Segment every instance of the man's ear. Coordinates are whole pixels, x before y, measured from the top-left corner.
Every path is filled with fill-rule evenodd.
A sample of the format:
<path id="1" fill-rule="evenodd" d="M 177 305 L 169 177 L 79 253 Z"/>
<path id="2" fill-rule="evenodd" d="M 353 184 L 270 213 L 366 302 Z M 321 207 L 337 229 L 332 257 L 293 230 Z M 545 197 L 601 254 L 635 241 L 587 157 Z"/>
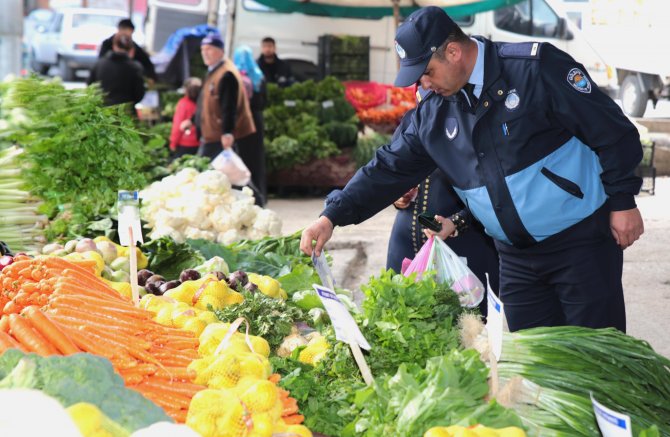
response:
<path id="1" fill-rule="evenodd" d="M 449 61 L 453 62 L 457 62 L 461 59 L 462 55 L 462 48 L 460 44 L 456 42 L 450 42 L 447 46 L 445 52 L 445 56 Z"/>

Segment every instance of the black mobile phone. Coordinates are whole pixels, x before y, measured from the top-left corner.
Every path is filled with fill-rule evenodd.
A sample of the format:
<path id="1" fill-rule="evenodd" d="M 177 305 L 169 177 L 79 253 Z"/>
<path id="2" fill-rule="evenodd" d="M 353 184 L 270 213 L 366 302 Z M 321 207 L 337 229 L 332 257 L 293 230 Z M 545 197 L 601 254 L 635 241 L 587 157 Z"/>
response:
<path id="1" fill-rule="evenodd" d="M 418 221 L 422 226 L 435 232 L 440 232 L 442 229 L 442 224 L 434 219 L 434 214 L 428 213 L 429 212 L 424 212 L 418 215 Z"/>

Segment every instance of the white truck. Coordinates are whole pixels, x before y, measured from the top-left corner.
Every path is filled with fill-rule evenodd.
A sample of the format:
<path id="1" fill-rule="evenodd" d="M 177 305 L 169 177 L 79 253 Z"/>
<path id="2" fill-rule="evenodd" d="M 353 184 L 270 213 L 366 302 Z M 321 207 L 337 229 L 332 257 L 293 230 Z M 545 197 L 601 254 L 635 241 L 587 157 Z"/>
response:
<path id="1" fill-rule="evenodd" d="M 393 83 L 397 70 L 397 57 L 393 46 L 395 24 L 392 17 L 374 20 L 309 16 L 297 13 L 288 14 L 275 12 L 269 8 L 251 0 L 221 0 L 218 16 L 225 17 L 225 22 L 219 21 L 219 27 L 226 38 L 228 52 L 236 45 L 249 45 L 258 55 L 262 37 L 272 36 L 277 42 L 278 56 L 291 63 L 294 70 L 308 75 L 317 71 L 318 49 L 318 36 L 326 34 L 341 34 L 370 37 L 370 80 L 385 83 Z M 602 87 L 610 87 L 615 83 L 612 72 L 574 24 L 569 20 L 557 0 L 524 0 L 511 6 L 464 17 L 459 17 L 457 21 L 467 34 L 482 35 L 497 41 L 519 42 L 524 41 L 547 41 L 569 53 L 585 66 L 596 83 Z M 160 28 L 160 35 L 154 31 L 153 49 L 159 49 L 169 31 L 167 18 L 159 23 L 161 17 L 181 17 L 179 23 L 185 25 L 199 16 L 202 21 L 207 15 L 209 0 L 149 0 L 149 8 L 147 28 Z M 147 39 L 149 42 L 151 30 L 147 30 Z"/>

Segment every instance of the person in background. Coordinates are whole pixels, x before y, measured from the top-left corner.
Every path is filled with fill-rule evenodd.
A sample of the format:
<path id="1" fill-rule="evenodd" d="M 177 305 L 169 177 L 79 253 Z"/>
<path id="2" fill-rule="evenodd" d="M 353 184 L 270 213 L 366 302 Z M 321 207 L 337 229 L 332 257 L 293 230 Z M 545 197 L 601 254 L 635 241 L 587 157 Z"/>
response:
<path id="1" fill-rule="evenodd" d="M 112 50 L 113 39 L 115 35 L 124 35 L 131 39 L 133 48 L 130 53 L 130 57 L 141 65 L 143 69 L 143 76 L 147 78 L 151 87 L 157 81 L 157 77 L 154 66 L 150 59 L 149 55 L 137 44 L 132 39 L 135 27 L 130 19 L 121 19 L 117 25 L 117 33 L 104 40 L 101 46 L 99 54 L 99 58 L 103 58 L 108 52 Z"/>
<path id="2" fill-rule="evenodd" d="M 276 53 L 276 43 L 274 39 L 270 37 L 265 37 L 261 43 L 261 56 L 257 59 L 258 64 L 264 75 L 267 82 L 276 84 L 282 87 L 291 85 L 294 81 L 291 70 L 290 65 L 278 57 Z"/>
<path id="3" fill-rule="evenodd" d="M 242 46 L 235 49 L 233 59 L 235 65 L 243 76 L 250 84 L 250 88 L 247 92 L 250 100 L 250 107 L 256 129 L 256 132 L 238 141 L 238 153 L 250 171 L 254 190 L 256 195 L 256 203 L 260 206 L 264 206 L 267 199 L 267 189 L 264 135 L 263 111 L 266 107 L 267 99 L 266 85 L 263 74 L 253 57 L 252 49 L 247 46 Z"/>
<path id="4" fill-rule="evenodd" d="M 195 115 L 197 107 L 197 102 L 200 92 L 202 86 L 202 82 L 200 78 L 191 77 L 186 80 L 184 84 L 185 95 L 177 103 L 174 114 L 169 147 L 174 154 L 174 158 L 178 158 L 184 155 L 197 153 L 199 145 L 199 140 L 197 131 L 193 125 L 192 119 Z"/>
<path id="5" fill-rule="evenodd" d="M 231 149 L 236 141 L 256 132 L 254 121 L 244 87 L 242 77 L 232 61 L 226 58 L 224 54 L 224 43 L 218 35 L 212 34 L 205 37 L 201 42 L 201 53 L 204 62 L 208 69 L 198 101 L 195 119 L 202 138 L 198 154 L 213 159 L 223 150 Z"/>
<path id="6" fill-rule="evenodd" d="M 99 82 L 104 94 L 105 105 L 113 105 L 125 103 L 135 104 L 142 100 L 145 92 L 141 66 L 130 58 L 129 54 L 133 47 L 132 39 L 126 35 L 118 34 L 113 37 L 112 51 L 107 53 L 104 57 L 98 60 L 94 66 L 88 79 L 88 84 Z"/>

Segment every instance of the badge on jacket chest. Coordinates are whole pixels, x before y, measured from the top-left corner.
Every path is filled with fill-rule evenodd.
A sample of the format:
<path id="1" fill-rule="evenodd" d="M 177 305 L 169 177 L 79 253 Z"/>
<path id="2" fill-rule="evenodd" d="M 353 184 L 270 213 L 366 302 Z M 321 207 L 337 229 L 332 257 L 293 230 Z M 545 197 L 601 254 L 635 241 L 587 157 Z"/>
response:
<path id="1" fill-rule="evenodd" d="M 446 135 L 450 142 L 451 141 L 457 136 L 459 129 L 458 123 L 457 119 L 453 117 L 449 117 L 446 121 Z"/>
<path id="2" fill-rule="evenodd" d="M 516 89 L 513 89 L 509 91 L 504 103 L 507 110 L 512 111 L 516 110 L 519 106 L 520 102 L 520 98 L 518 93 L 517 93 Z"/>

